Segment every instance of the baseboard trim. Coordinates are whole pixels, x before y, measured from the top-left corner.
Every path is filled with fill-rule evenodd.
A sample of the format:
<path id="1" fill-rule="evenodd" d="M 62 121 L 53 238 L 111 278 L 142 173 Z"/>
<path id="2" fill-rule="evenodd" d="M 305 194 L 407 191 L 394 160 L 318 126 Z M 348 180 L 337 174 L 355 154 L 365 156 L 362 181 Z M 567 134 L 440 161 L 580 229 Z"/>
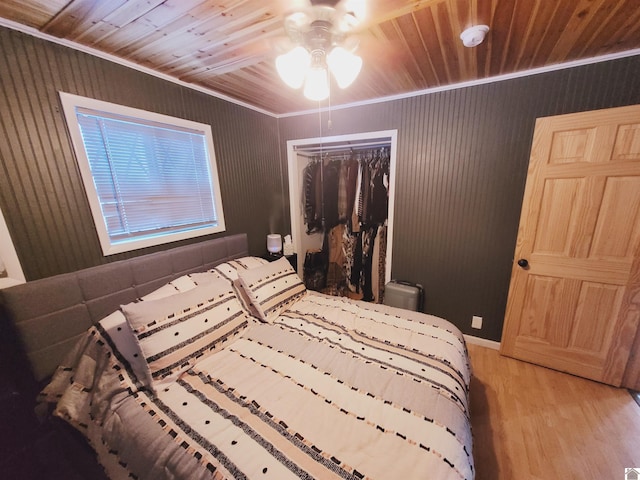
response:
<path id="1" fill-rule="evenodd" d="M 500 342 L 493 341 L 470 335 L 464 334 L 465 342 L 472 344 L 477 345 L 496 350 L 500 350 Z"/>

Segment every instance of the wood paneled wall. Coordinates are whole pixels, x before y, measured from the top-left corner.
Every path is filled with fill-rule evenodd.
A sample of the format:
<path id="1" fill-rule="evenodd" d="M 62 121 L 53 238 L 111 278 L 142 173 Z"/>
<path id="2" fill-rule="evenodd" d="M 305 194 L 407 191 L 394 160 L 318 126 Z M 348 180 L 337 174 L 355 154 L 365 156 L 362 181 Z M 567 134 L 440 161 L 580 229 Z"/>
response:
<path id="1" fill-rule="evenodd" d="M 500 340 L 514 250 L 535 119 L 544 116 L 640 103 L 640 56 L 482 85 L 332 112 L 332 130 L 327 130 L 327 114 L 320 123 L 318 114 L 280 119 L 281 144 L 291 139 L 317 137 L 321 135 L 333 135 L 398 128 L 397 171 L 392 266 L 392 278 L 418 282 L 425 287 L 425 311 L 451 320 L 466 333 L 496 341 Z M 473 314 L 484 317 L 483 330 L 474 330 L 470 327 Z"/>
<path id="2" fill-rule="evenodd" d="M 265 238 L 271 227 L 280 231 L 282 219 L 282 176 L 278 144 L 277 119 L 181 86 L 81 52 L 0 27 L 0 203 L 27 280 L 32 280 L 165 248 L 161 246 L 103 258 L 59 103 L 58 90 L 188 119 L 211 125 L 220 179 L 227 234 L 245 232 L 249 234 L 250 250 L 257 255 L 265 251 Z"/>
<path id="3" fill-rule="evenodd" d="M 398 129 L 398 147 L 392 277 L 425 285 L 425 311 L 450 319 L 465 332 L 493 340 L 500 340 L 512 259 L 535 118 L 542 116 L 640 103 L 640 56 L 471 87 L 331 112 L 332 130 L 327 129 L 327 114 L 289 117 L 280 120 L 101 59 L 0 27 L 0 204 L 28 281 L 143 253 L 152 249 L 103 258 L 59 106 L 59 90 L 208 123 L 212 126 L 228 233 L 248 232 L 252 254 L 263 254 L 265 237 L 269 231 L 290 232 L 286 140 L 391 129 Z M 470 329 L 472 314 L 484 317 L 483 330 Z"/>

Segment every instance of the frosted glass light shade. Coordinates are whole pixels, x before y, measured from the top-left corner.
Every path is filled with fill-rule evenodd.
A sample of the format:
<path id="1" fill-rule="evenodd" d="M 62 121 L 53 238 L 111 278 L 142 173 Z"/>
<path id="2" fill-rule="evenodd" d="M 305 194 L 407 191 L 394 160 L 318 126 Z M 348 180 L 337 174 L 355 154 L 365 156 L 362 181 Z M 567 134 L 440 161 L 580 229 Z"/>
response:
<path id="1" fill-rule="evenodd" d="M 311 100 L 320 101 L 326 99 L 329 95 L 328 71 L 322 66 L 312 66 L 307 72 L 304 90 L 305 97 Z"/>
<path id="2" fill-rule="evenodd" d="M 268 252 L 275 254 L 275 253 L 279 253 L 282 249 L 282 236 L 279 234 L 268 234 L 267 237 L 267 248 Z"/>
<path id="3" fill-rule="evenodd" d="M 353 12 L 353 15 L 359 24 L 367 15 L 367 0 L 345 0 L 343 3 L 343 7 L 344 11 L 349 12 Z"/>
<path id="4" fill-rule="evenodd" d="M 303 85 L 305 78 L 311 59 L 309 52 L 303 46 L 298 46 L 285 54 L 279 55 L 276 59 L 276 68 L 280 76 L 285 83 L 292 88 L 297 89 Z"/>
<path id="5" fill-rule="evenodd" d="M 327 63 L 339 87 L 344 89 L 352 83 L 358 75 L 362 66 L 362 59 L 358 56 L 341 47 L 336 47 L 327 55 Z"/>

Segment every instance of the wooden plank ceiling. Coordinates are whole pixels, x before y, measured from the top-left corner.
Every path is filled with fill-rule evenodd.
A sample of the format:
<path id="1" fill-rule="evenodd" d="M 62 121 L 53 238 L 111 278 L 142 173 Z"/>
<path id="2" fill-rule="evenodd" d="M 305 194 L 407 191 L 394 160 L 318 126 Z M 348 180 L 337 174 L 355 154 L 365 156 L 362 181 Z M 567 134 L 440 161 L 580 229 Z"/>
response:
<path id="1" fill-rule="evenodd" d="M 362 71 L 354 84 L 344 91 L 332 86 L 331 105 L 338 105 L 411 92 L 577 60 L 640 49 L 640 8 L 636 0 L 362 0 L 366 10 L 359 33 L 360 43 L 358 52 L 365 60 Z M 272 113 L 279 114 L 317 108 L 318 104 L 304 98 L 300 90 L 292 90 L 280 80 L 274 66 L 277 41 L 284 36 L 283 20 L 285 15 L 313 0 L 3 0 L 0 4 L 0 17 L 41 32 L 105 52 L 192 84 L 223 94 Z M 474 48 L 465 48 L 458 37 L 468 26 L 488 24 L 491 29 L 484 43 Z"/>

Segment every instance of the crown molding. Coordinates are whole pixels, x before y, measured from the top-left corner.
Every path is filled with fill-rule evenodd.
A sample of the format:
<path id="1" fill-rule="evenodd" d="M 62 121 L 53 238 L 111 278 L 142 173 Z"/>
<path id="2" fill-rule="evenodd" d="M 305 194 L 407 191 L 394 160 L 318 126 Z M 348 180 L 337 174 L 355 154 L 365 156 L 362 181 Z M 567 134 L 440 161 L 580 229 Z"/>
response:
<path id="1" fill-rule="evenodd" d="M 44 33 L 34 28 L 0 17 L 0 25 L 42 39 L 86 53 L 180 85 L 255 111 L 276 118 L 284 118 L 357 107 L 427 95 L 440 92 L 482 85 L 535 75 L 634 56 L 640 55 L 640 48 L 621 52 L 567 62 L 496 76 L 448 85 L 431 88 L 355 102 L 281 114 L 274 113 L 244 102 L 216 91 L 185 82 L 178 79 L 108 53 L 67 40 Z"/>
<path id="2" fill-rule="evenodd" d="M 562 63 L 495 76 L 426 89 L 361 101 L 308 110 L 276 115 L 279 118 L 311 114 L 316 114 L 320 111 L 332 111 L 369 105 L 379 103 L 404 99 L 446 91 L 499 82 L 566 69 L 640 55 L 640 48 L 626 51 Z"/>
<path id="3" fill-rule="evenodd" d="M 56 37 L 42 32 L 34 28 L 0 17 L 0 25 L 29 35 L 38 38 L 54 43 L 116 63 L 121 65 L 159 78 L 209 95 L 272 117 L 278 116 L 274 113 L 244 102 L 211 89 L 208 89 L 191 83 L 185 82 L 176 78 L 162 73 L 108 53 L 61 38 Z"/>

